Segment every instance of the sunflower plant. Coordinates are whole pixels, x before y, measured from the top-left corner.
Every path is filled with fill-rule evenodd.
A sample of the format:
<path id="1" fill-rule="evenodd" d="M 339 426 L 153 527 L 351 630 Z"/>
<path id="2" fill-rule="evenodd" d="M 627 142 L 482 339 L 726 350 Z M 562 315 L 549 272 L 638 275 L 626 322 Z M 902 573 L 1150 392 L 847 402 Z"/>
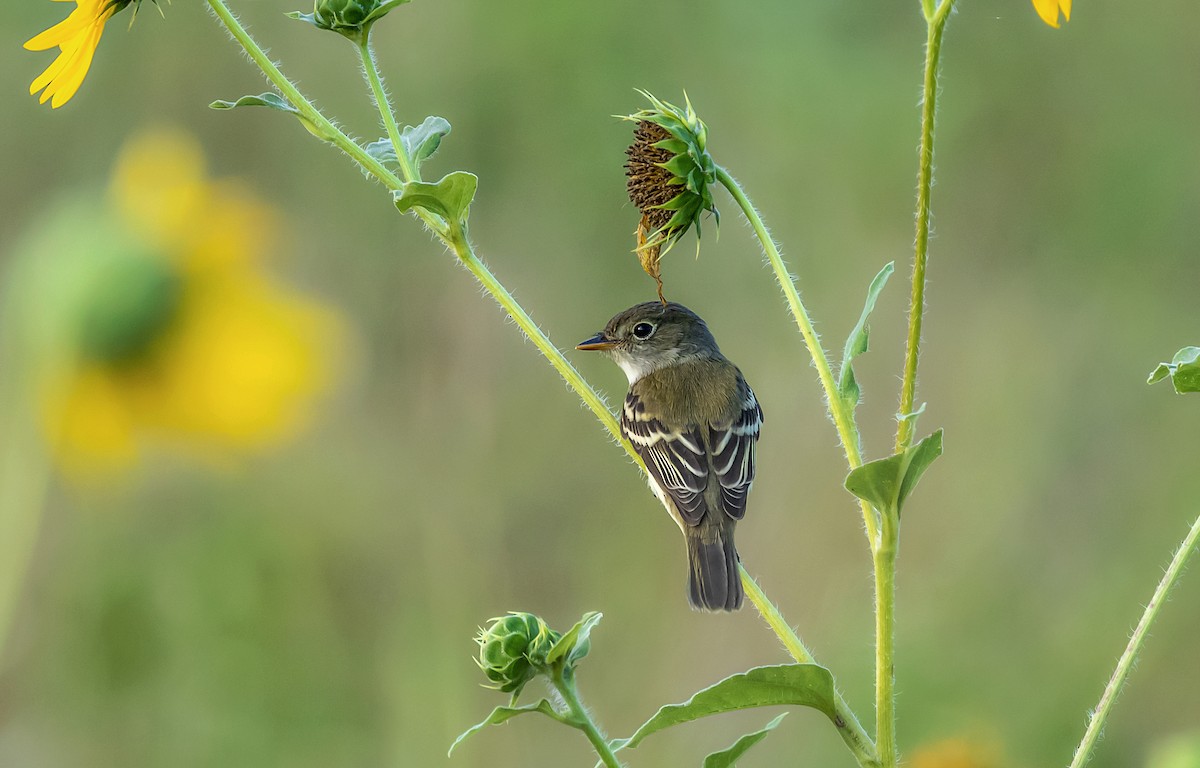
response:
<path id="1" fill-rule="evenodd" d="M 478 663 L 489 684 L 511 697 L 453 744 L 489 726 L 534 713 L 583 732 L 603 765 L 622 766 L 639 744 L 658 732 L 718 714 L 766 706 L 799 708 L 828 722 L 860 767 L 895 768 L 899 764 L 895 684 L 895 574 L 901 522 L 921 477 L 934 466 L 944 447 L 940 428 L 919 436 L 916 386 L 922 339 L 932 203 L 935 134 L 942 42 L 956 0 L 920 0 L 916 9 L 926 22 L 910 301 L 893 445 L 872 457 L 864 444 L 856 409 L 863 393 L 852 363 L 869 349 L 870 319 L 895 266 L 884 264 L 868 288 L 860 319 L 848 333 L 839 361 L 830 358 L 779 248 L 742 186 L 719 161 L 722 145 L 685 95 L 682 107 L 644 92 L 649 105 L 626 116 L 636 125 L 627 163 L 630 200 L 639 212 L 633 249 L 663 298 L 662 255 L 707 217 L 716 220 L 718 201 L 726 195 L 758 239 L 824 391 L 826 407 L 846 461 L 846 475 L 835 480 L 847 490 L 863 519 L 875 591 L 874 723 L 866 727 L 837 687 L 835 673 L 819 663 L 778 607 L 739 564 L 744 591 L 792 659 L 787 663 L 761 665 L 718 681 L 683 702 L 662 707 L 626 738 L 608 737 L 578 696 L 578 663 L 590 649 L 601 614 L 592 612 L 561 634 L 535 614 L 519 613 L 497 618 L 480 631 Z M 214 15 L 274 89 L 211 103 L 216 110 L 265 107 L 297 119 L 311 134 L 339 149 L 385 189 L 397 210 L 418 220 L 501 306 L 643 472 L 646 466 L 622 436 L 616 415 L 480 259 L 468 235 L 470 214 L 479 178 L 466 169 L 426 178 L 423 171 L 450 133 L 450 122 L 438 115 L 403 123 L 385 87 L 371 42 L 372 30 L 407 0 L 317 0 L 311 12 L 295 11 L 291 18 L 312 25 L 314 34 L 334 31 L 357 50 L 363 78 L 386 135 L 368 144 L 355 141 L 305 96 L 238 21 L 225 0 L 205 0 Z M 189 285 L 167 266 L 127 253 L 116 282 L 135 296 L 151 295 L 88 342 L 93 365 L 103 365 L 95 388 L 115 387 L 124 375 L 111 366 L 147 354 L 158 337 L 152 331 L 170 320 L 179 322 Z M 60 56 L 33 85 L 58 108 L 78 90 L 107 21 L 133 3 L 75 0 L 77 8 L 66 21 L 29 41 L 27 48 L 60 47 Z M 1152 622 L 1200 537 L 1199 519 L 1176 552 L 1090 720 L 1070 767 L 1085 764 Z M 1180 393 L 1196 391 L 1196 347 L 1183 350 L 1151 375 L 1152 382 L 1170 377 Z M 705 766 L 730 766 L 777 727 L 780 717 L 705 758 Z M 1070 16 L 1069 0 L 1032 0 L 1035 13 L 1051 27 Z M 957 746 L 917 753 L 922 765 L 953 765 L 962 752 Z M 519 707 L 518 697 L 538 678 L 549 686 L 553 696 Z M 72 379 L 60 401 L 105 402 Z M 169 421 L 170 410 L 147 406 L 146 413 Z M 140 400 L 124 406 L 123 413 L 143 413 Z M 84 411 L 105 414 L 108 406 L 90 404 Z"/>

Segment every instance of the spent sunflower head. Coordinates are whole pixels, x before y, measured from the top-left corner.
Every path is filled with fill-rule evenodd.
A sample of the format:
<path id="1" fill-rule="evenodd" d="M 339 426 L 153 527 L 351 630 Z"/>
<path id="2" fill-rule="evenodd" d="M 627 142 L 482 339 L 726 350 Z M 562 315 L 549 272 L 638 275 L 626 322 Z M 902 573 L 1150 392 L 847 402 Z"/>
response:
<path id="1" fill-rule="evenodd" d="M 269 447 L 294 434 L 307 419 L 312 401 L 330 385 L 334 348 L 341 326 L 330 310 L 278 282 L 263 263 L 279 217 L 236 182 L 208 179 L 199 147 L 183 134 L 162 131 L 132 137 L 117 165 L 109 194 L 76 199 L 52 214 L 17 259 L 11 274 L 4 308 L 20 331 L 24 362 L 47 442 L 59 464 L 76 478 L 130 468 L 147 446 L 166 443 L 190 453 L 225 459 Z"/>
<path id="2" fill-rule="evenodd" d="M 1061 11 L 1062 19 L 1069 22 L 1071 9 L 1071 0 L 1032 0 L 1035 10 L 1041 19 L 1048 25 L 1055 28 L 1059 27 L 1059 16 Z"/>
<path id="3" fill-rule="evenodd" d="M 644 270 L 657 281 L 661 298 L 660 256 L 668 250 L 695 224 L 699 235 L 701 215 L 709 211 L 719 223 L 719 215 L 712 196 L 711 186 L 716 180 L 716 165 L 706 150 L 707 128 L 697 115 L 686 96 L 684 109 L 663 101 L 644 91 L 639 91 L 650 101 L 651 107 L 623 118 L 636 123 L 633 142 L 626 151 L 629 158 L 626 167 L 628 196 L 642 214 L 637 231 L 637 251 Z"/>
<path id="4" fill-rule="evenodd" d="M 24 46 L 27 50 L 38 51 L 59 47 L 59 54 L 46 70 L 33 81 L 30 87 L 30 95 L 40 93 L 39 104 L 51 100 L 51 108 L 57 108 L 68 102 L 79 89 L 89 69 L 106 24 L 110 18 L 131 5 L 136 9 L 142 0 L 75 0 L 76 7 L 67 18 L 25 42 Z"/>

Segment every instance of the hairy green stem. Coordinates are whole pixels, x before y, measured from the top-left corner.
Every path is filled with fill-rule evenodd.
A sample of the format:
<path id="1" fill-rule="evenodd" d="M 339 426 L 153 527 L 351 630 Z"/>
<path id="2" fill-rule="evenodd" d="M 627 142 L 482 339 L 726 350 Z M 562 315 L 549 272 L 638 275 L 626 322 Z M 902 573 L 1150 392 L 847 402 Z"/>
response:
<path id="1" fill-rule="evenodd" d="M 567 706 L 571 716 L 568 722 L 585 734 L 603 763 L 608 768 L 622 768 L 607 740 L 599 730 L 583 705 L 577 692 L 572 671 L 568 668 L 556 668 L 553 675 L 554 687 L 562 697 Z"/>
<path id="2" fill-rule="evenodd" d="M 757 211 L 734 178 L 722 166 L 716 166 L 717 180 L 727 189 L 752 227 L 773 270 L 813 362 L 825 394 L 826 403 L 842 444 L 849 467 L 855 469 L 863 464 L 859 447 L 861 443 L 853 412 L 847 408 L 840 397 L 827 355 L 821 344 L 809 315 L 800 297 L 794 281 L 783 260 L 778 248 Z M 873 547 L 877 537 L 877 516 L 867 502 L 859 500 L 868 537 Z"/>
<path id="3" fill-rule="evenodd" d="M 897 765 L 898 753 L 896 740 L 894 646 L 896 531 L 898 522 L 886 515 L 882 518 L 880 542 L 873 553 L 875 588 L 876 658 L 876 742 L 882 768 L 893 768 Z"/>
<path id="4" fill-rule="evenodd" d="M 816 664 L 816 660 L 793 629 L 786 621 L 777 607 L 769 601 L 755 580 L 749 574 L 743 565 L 739 563 L 740 578 L 746 595 L 769 626 L 781 641 L 788 652 L 799 664 Z M 835 724 L 842 739 L 863 768 L 877 768 L 879 762 L 875 746 L 846 702 L 841 693 L 835 690 Z"/>
<path id="5" fill-rule="evenodd" d="M 913 413 L 924 308 L 924 297 L 931 211 L 930 203 L 933 173 L 934 136 L 941 45 L 946 22 L 954 0 L 943 0 L 931 15 L 926 5 L 927 39 L 924 72 L 916 215 L 916 230 L 907 344 L 902 381 L 895 452 L 899 453 L 912 444 L 914 427 Z"/>
<path id="6" fill-rule="evenodd" d="M 370 174 L 391 189 L 398 189 L 401 185 L 400 179 L 330 121 L 312 104 L 278 68 L 231 12 L 223 0 L 207 0 L 210 9 L 263 74 L 298 111 L 303 120 L 317 129 L 318 134 L 342 150 Z"/>
<path id="7" fill-rule="evenodd" d="M 1069 768 L 1082 768 L 1089 759 L 1114 703 L 1124 685 L 1148 632 L 1170 591 L 1182 573 L 1188 559 L 1196 550 L 1200 535 L 1200 517 L 1198 517 L 1178 548 L 1143 613 L 1101 696 L 1097 706 L 1091 715 L 1084 735 L 1075 752 Z"/>
<path id="8" fill-rule="evenodd" d="M 406 151 L 401 139 L 400 131 L 376 65 L 370 43 L 370 32 L 374 22 L 363 26 L 362 32 L 358 37 L 357 42 L 364 73 L 370 87 L 373 98 L 396 154 L 402 177 L 405 181 L 420 181 L 419 172 Z"/>
<path id="9" fill-rule="evenodd" d="M 601 396 L 581 375 L 529 316 L 523 308 L 477 256 L 460 226 L 451 224 L 447 243 L 462 263 L 476 278 L 484 288 L 499 304 L 593 413 L 607 431 L 645 471 L 644 463 L 630 444 L 622 437 L 618 421 Z"/>

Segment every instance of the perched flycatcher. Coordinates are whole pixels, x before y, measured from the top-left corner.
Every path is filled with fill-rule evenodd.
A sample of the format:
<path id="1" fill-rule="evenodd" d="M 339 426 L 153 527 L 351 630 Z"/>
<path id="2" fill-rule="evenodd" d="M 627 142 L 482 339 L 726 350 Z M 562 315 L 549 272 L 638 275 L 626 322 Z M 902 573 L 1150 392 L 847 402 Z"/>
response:
<path id="1" fill-rule="evenodd" d="M 764 415 L 738 368 L 723 356 L 702 318 L 677 303 L 648 302 L 635 306 L 613 317 L 602 332 L 576 346 L 580 350 L 603 350 L 623 369 L 631 385 L 620 416 L 621 431 L 639 453 L 649 472 L 653 488 L 685 535 L 689 566 L 688 595 L 693 607 L 711 611 L 736 610 L 744 600 L 733 533 L 737 522 L 745 515 L 747 496 L 755 474 L 755 446 Z"/>

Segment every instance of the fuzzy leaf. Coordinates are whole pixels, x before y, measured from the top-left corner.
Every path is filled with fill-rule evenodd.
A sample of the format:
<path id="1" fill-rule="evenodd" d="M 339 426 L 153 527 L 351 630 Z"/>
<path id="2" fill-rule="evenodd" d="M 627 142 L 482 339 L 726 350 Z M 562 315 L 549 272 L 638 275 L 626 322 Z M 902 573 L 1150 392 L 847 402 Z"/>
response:
<path id="1" fill-rule="evenodd" d="M 845 480 L 845 486 L 853 495 L 870 503 L 883 514 L 893 515 L 898 519 L 905 501 L 914 489 L 925 470 L 942 452 L 943 431 L 940 429 L 900 453 L 862 465 L 851 472 Z"/>
<path id="2" fill-rule="evenodd" d="M 457 171 L 448 174 L 436 183 L 422 182 L 407 182 L 401 188 L 393 193 L 394 204 L 403 213 L 420 206 L 449 220 L 465 223 L 468 210 L 477 188 L 478 178 L 469 172 Z"/>
<path id="3" fill-rule="evenodd" d="M 555 643 L 547 654 L 546 663 L 552 665 L 565 656 L 569 665 L 586 656 L 590 649 L 589 635 L 591 630 L 597 625 L 602 617 L 602 612 L 588 612 L 569 630 Z"/>
<path id="4" fill-rule="evenodd" d="M 542 699 L 538 703 L 519 707 L 503 706 L 496 707 L 484 720 L 471 727 L 458 736 L 449 748 L 447 756 L 451 754 L 458 745 L 470 736 L 489 725 L 497 725 L 519 715 L 532 712 L 539 712 L 546 715 L 559 722 L 568 723 L 567 718 L 555 710 L 548 700 Z"/>
<path id="5" fill-rule="evenodd" d="M 367 154 L 385 166 L 396 166 L 398 162 L 397 156 L 394 148 L 390 140 L 386 138 L 382 138 L 376 141 L 368 143 L 364 148 Z"/>
<path id="6" fill-rule="evenodd" d="M 451 132 L 451 124 L 443 118 L 435 116 L 429 116 L 418 126 L 405 126 L 401 134 L 401 140 L 410 159 L 419 167 L 420 163 L 434 154 L 440 146 L 441 139 Z"/>
<path id="7" fill-rule="evenodd" d="M 397 6 L 410 2 L 410 0 L 390 0 L 380 4 L 375 10 L 370 13 L 364 21 L 364 24 L 376 21 L 377 19 L 381 18 Z"/>
<path id="8" fill-rule="evenodd" d="M 330 137 L 304 116 L 298 109 L 274 92 L 266 92 L 261 94 L 244 96 L 233 102 L 225 100 L 215 100 L 209 104 L 210 109 L 225 110 L 249 106 L 263 106 L 278 111 L 289 113 L 295 116 L 300 122 L 311 134 L 324 141 L 329 141 Z"/>
<path id="9" fill-rule="evenodd" d="M 727 749 L 709 754 L 704 761 L 703 768 L 732 768 L 740 757 L 753 746 L 766 737 L 770 731 L 776 727 L 788 713 L 784 712 L 768 723 L 763 729 L 743 736 Z"/>
<path id="10" fill-rule="evenodd" d="M 613 742 L 614 749 L 633 748 L 650 735 L 669 727 L 719 713 L 764 706 L 791 705 L 807 706 L 822 712 L 832 721 L 836 720 L 834 687 L 832 675 L 827 669 L 815 664 L 792 664 L 758 667 L 729 677 L 695 694 L 686 703 L 664 706 L 630 737 Z"/>
<path id="11" fill-rule="evenodd" d="M 1193 392 L 1200 392 L 1200 347 L 1190 346 L 1182 349 L 1177 352 L 1170 363 L 1160 363 L 1148 378 L 1147 383 L 1154 383 L 1169 376 L 1177 393 L 1181 394 Z"/>
<path id="12" fill-rule="evenodd" d="M 863 310 L 857 323 L 847 339 L 844 349 L 838 387 L 838 395 L 849 410 L 856 408 L 860 400 L 861 392 L 855 377 L 852 365 L 853 359 L 869 350 L 869 317 L 884 286 L 894 271 L 894 262 L 890 262 L 883 267 L 870 284 Z"/>

